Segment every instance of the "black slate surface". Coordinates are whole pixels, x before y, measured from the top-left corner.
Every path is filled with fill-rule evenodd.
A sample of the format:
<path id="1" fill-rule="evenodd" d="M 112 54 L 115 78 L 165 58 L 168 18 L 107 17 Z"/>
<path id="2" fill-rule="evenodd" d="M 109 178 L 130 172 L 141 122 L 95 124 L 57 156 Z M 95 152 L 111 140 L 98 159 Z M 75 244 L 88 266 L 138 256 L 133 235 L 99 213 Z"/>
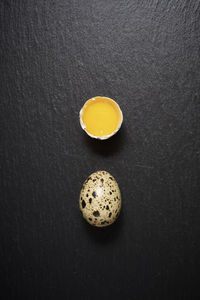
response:
<path id="1" fill-rule="evenodd" d="M 166 1 L 162 0 L 140 1 L 95 0 L 21 1 L 2 1 L 0 3 L 0 51 L 1 59 L 0 82 L 0 131 L 1 178 L 0 205 L 0 249 L 1 299 L 135 299 L 170 300 L 199 299 L 200 209 L 199 167 L 200 161 L 200 1 Z M 117 223 L 107 229 L 96 229 L 86 224 L 79 213 L 78 204 L 79 191 L 86 176 L 99 169 L 104 169 L 110 172 L 119 183 L 123 199 L 123 210 Z M 113 138 L 104 142 L 95 141 L 86 136 L 79 126 L 79 111 L 87 98 L 103 94 L 118 101 L 124 113 L 124 122 L 121 131 Z"/>

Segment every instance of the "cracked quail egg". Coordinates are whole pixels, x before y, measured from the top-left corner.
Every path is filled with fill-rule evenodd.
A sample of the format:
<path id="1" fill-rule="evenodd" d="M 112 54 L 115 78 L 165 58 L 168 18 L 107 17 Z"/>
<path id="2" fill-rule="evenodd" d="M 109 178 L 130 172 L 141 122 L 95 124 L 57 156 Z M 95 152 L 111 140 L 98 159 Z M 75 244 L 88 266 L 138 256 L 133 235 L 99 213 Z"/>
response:
<path id="1" fill-rule="evenodd" d="M 113 99 L 106 97 L 100 96 L 96 96 L 86 101 L 80 112 L 80 123 L 82 128 L 90 137 L 102 140 L 108 139 L 112 136 L 117 133 L 121 126 L 123 121 L 123 115 L 121 110 L 118 104 Z"/>
<path id="2" fill-rule="evenodd" d="M 83 216 L 87 222 L 94 226 L 100 227 L 104 227 L 110 225 L 115 222 L 115 221 L 119 215 L 121 208 L 121 196 L 119 187 L 116 181 L 113 176 L 109 173 L 105 171 L 97 171 L 89 176 L 85 181 L 82 187 L 80 194 L 79 202 L 79 206 Z"/>

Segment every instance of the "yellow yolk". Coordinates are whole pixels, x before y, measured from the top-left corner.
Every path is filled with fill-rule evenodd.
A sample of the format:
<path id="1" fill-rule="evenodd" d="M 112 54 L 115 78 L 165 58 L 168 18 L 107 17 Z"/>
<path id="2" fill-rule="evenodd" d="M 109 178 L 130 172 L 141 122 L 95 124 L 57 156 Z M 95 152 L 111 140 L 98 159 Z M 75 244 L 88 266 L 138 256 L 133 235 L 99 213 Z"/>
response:
<path id="1" fill-rule="evenodd" d="M 119 111 L 119 109 L 116 103 L 110 99 L 102 97 L 96 97 L 95 100 L 88 100 L 84 108 L 83 109 L 82 118 L 83 122 L 86 127 L 86 131 L 91 134 L 95 136 L 101 137 L 104 136 L 109 135 L 115 131 L 118 127 L 119 124 L 121 120 L 121 115 Z"/>

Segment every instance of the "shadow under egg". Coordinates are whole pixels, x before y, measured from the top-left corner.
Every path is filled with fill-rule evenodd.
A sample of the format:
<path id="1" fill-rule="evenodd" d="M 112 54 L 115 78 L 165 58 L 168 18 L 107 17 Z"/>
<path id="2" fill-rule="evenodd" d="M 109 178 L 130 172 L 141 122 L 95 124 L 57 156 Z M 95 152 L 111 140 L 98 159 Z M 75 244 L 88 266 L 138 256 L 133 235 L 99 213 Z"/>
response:
<path id="1" fill-rule="evenodd" d="M 83 219 L 84 226 L 85 232 L 95 243 L 104 244 L 106 244 L 114 242 L 119 237 L 123 227 L 124 221 L 123 214 L 123 210 L 121 210 L 120 214 L 117 220 L 112 224 L 108 226 L 104 227 L 97 227 L 90 225 L 87 221 Z"/>
<path id="2" fill-rule="evenodd" d="M 123 125 L 122 128 L 113 136 L 106 140 L 101 140 L 89 137 L 85 132 L 83 138 L 83 143 L 85 144 L 87 148 L 92 149 L 92 151 L 96 153 L 106 157 L 107 156 L 113 155 L 113 153 L 117 153 L 117 152 L 121 151 L 122 147 L 123 147 L 126 134 L 125 133 L 125 129 Z"/>

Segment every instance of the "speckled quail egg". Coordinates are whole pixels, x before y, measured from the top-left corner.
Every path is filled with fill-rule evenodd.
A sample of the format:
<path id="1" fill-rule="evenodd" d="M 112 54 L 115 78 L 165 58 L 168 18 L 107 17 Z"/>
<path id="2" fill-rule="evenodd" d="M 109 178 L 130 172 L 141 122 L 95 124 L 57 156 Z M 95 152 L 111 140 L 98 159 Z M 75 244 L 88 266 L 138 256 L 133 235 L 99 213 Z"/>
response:
<path id="1" fill-rule="evenodd" d="M 94 226 L 100 227 L 104 227 L 114 223 L 118 216 L 120 212 L 121 206 L 121 197 L 120 190 L 116 181 L 112 175 L 105 171 L 97 171 L 89 176 L 84 183 L 80 193 L 79 204 L 80 209 L 83 215 L 87 222 Z"/>

